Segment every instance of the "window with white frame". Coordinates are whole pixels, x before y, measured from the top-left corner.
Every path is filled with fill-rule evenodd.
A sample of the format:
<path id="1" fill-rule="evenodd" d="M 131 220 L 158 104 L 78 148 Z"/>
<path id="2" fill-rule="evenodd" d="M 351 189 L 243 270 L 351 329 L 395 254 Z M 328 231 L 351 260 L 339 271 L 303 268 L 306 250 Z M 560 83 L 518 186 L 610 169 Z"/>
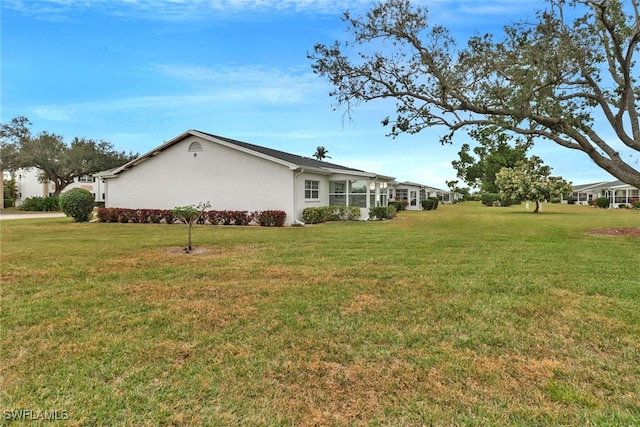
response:
<path id="1" fill-rule="evenodd" d="M 311 180 L 305 180 L 305 199 L 319 199 L 319 181 Z"/>
<path id="2" fill-rule="evenodd" d="M 368 182 L 367 180 L 349 180 L 349 186 L 348 205 L 351 206 L 366 207 L 366 202 Z"/>
<path id="3" fill-rule="evenodd" d="M 329 206 L 346 206 L 346 181 L 329 181 Z"/>
<path id="4" fill-rule="evenodd" d="M 396 199 L 402 201 L 407 200 L 408 202 L 408 189 L 396 189 L 395 196 Z"/>
<path id="5" fill-rule="evenodd" d="M 78 182 L 86 183 L 90 183 L 95 182 L 95 178 L 93 176 L 89 175 L 83 175 L 78 178 Z"/>

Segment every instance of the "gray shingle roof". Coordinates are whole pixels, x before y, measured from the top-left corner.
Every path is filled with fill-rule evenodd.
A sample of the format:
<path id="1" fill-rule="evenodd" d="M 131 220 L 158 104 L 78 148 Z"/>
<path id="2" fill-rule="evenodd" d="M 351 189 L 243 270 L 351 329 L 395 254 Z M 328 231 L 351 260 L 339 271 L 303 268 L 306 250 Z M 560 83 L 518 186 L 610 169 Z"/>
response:
<path id="1" fill-rule="evenodd" d="M 232 144 L 247 149 L 294 164 L 302 167 L 325 168 L 339 170 L 361 172 L 366 173 L 366 171 L 347 167 L 332 163 L 317 160 L 313 158 L 301 156 L 273 149 L 252 144 L 200 131 L 196 131 L 200 133 Z"/>

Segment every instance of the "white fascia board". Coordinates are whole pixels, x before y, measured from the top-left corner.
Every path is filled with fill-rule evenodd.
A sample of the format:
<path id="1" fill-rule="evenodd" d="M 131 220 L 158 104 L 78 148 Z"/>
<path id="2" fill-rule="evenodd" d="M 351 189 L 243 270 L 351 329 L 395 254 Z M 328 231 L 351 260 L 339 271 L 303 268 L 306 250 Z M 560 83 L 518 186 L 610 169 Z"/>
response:
<path id="1" fill-rule="evenodd" d="M 330 172 L 331 174 L 340 175 L 347 175 L 359 177 L 374 178 L 378 175 L 367 172 L 351 170 L 339 169 L 326 168 L 326 170 Z"/>

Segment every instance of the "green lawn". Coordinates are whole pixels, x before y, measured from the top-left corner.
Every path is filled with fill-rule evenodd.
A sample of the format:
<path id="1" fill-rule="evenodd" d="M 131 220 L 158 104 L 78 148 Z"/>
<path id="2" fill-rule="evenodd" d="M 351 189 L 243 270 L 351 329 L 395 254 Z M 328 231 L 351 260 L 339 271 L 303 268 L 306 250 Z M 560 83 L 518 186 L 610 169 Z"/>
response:
<path id="1" fill-rule="evenodd" d="M 186 243 L 186 225 L 72 223 L 67 218 L 1 222 L 2 289 L 0 370 L 2 423 L 11 423 L 11 410 L 36 418 L 54 410 L 68 418 L 61 425 L 392 425 L 640 425 L 640 238 L 600 236 L 584 232 L 597 227 L 640 227 L 640 212 L 545 204 L 541 214 L 526 213 L 523 206 L 489 209 L 473 202 L 441 206 L 435 211 L 401 213 L 396 220 L 384 222 L 329 223 L 313 226 L 286 228 L 194 226 L 193 244 L 205 252 L 186 255 L 177 250 Z"/>

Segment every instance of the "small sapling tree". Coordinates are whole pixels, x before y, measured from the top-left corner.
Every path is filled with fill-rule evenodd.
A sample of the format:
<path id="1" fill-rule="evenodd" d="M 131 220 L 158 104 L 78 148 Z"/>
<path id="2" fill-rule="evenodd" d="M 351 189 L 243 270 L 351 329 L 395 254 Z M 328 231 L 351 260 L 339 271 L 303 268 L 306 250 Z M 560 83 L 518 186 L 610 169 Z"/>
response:
<path id="1" fill-rule="evenodd" d="M 196 207 L 195 205 L 176 207 L 170 211 L 173 217 L 187 225 L 188 229 L 188 243 L 184 250 L 187 254 L 192 251 L 192 235 L 191 231 L 192 227 L 204 213 L 208 209 L 212 206 L 208 203 L 199 203 Z"/>

